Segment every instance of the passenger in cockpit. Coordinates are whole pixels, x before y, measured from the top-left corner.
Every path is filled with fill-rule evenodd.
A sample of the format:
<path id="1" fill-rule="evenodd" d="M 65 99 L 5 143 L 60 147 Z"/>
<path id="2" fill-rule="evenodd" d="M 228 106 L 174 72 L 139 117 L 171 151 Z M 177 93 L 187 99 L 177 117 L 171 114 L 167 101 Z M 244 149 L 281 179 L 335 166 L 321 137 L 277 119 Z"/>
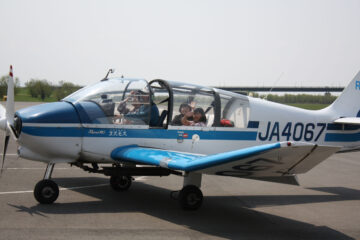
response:
<path id="1" fill-rule="evenodd" d="M 180 114 L 176 115 L 173 120 L 171 124 L 172 125 L 179 126 L 183 125 L 182 123 L 182 119 L 184 116 L 186 114 L 192 110 L 189 104 L 185 103 L 182 103 L 179 108 L 179 110 Z M 191 120 L 193 119 L 188 119 Z"/>
<path id="2" fill-rule="evenodd" d="M 201 108 L 197 108 L 192 112 L 188 112 L 187 115 L 186 113 L 182 119 L 182 124 L 186 126 L 199 126 L 203 127 L 206 126 L 206 121 L 207 121 L 205 113 L 203 109 Z M 194 120 L 189 120 L 190 117 L 194 118 L 192 119 Z"/>

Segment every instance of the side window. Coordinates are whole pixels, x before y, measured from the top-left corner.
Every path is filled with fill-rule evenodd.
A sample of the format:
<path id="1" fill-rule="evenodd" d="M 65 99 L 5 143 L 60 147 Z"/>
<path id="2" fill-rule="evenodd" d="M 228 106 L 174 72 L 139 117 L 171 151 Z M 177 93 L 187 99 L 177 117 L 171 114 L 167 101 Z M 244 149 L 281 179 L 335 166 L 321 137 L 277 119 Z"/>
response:
<path id="1" fill-rule="evenodd" d="M 226 127 L 246 128 L 247 126 L 250 114 L 249 102 L 241 98 L 231 96 L 223 95 L 224 94 L 220 95 L 221 101 L 221 118 L 220 122 L 221 126 Z"/>
<path id="2" fill-rule="evenodd" d="M 188 126 L 205 127 L 209 127 L 213 125 L 214 121 L 214 101 L 215 103 L 214 95 L 211 93 L 203 91 L 196 89 L 191 89 L 173 88 L 173 118 L 170 125 L 181 126 Z"/>

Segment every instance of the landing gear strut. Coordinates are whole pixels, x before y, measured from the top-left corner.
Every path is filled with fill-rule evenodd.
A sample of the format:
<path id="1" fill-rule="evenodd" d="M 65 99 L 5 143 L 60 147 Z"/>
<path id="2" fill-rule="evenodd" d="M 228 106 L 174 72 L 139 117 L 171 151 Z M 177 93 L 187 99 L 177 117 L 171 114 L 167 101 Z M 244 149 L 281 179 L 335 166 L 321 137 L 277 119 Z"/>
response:
<path id="1" fill-rule="evenodd" d="M 59 188 L 57 184 L 54 181 L 50 180 L 55 164 L 50 162 L 47 166 L 46 171 L 44 177 L 44 179 L 38 182 L 35 187 L 34 192 L 34 196 L 37 201 L 42 204 L 50 204 L 57 200 L 59 193 Z"/>

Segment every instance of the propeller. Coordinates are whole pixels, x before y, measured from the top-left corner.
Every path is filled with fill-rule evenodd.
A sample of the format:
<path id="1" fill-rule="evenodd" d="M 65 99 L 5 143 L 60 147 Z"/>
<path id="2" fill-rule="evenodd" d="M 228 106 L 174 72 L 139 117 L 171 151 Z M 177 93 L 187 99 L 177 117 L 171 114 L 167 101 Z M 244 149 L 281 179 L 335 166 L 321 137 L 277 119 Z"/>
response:
<path id="1" fill-rule="evenodd" d="M 14 117 L 14 88 L 13 71 L 12 66 L 10 66 L 9 79 L 8 77 L 7 86 L 8 86 L 7 91 L 7 95 L 6 110 L 1 104 L 0 107 L 0 129 L 4 131 L 5 131 L 4 142 L 4 146 L 2 159 L 0 175 L 2 174 L 5 160 L 6 156 L 6 153 L 10 137 L 10 132 L 13 133 Z M 13 134 L 15 138 L 16 138 L 16 134 Z"/>
<path id="2" fill-rule="evenodd" d="M 6 155 L 7 148 L 10 137 L 10 135 L 8 131 L 6 131 L 6 133 L 4 141 L 4 146 L 2 160 L 0 175 L 2 175 L 3 171 L 4 164 Z"/>

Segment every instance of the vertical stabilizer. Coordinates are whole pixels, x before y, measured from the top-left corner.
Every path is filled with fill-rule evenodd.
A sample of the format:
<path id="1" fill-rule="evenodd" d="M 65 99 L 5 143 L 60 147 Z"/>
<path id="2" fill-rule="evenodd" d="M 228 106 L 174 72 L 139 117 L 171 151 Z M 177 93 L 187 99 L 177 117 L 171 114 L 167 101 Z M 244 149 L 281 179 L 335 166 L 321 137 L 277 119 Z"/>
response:
<path id="1" fill-rule="evenodd" d="M 334 102 L 330 107 L 336 112 L 340 114 L 341 117 L 360 117 L 360 71 L 359 71 L 354 78 L 350 83 L 344 90 L 342 93 Z"/>

